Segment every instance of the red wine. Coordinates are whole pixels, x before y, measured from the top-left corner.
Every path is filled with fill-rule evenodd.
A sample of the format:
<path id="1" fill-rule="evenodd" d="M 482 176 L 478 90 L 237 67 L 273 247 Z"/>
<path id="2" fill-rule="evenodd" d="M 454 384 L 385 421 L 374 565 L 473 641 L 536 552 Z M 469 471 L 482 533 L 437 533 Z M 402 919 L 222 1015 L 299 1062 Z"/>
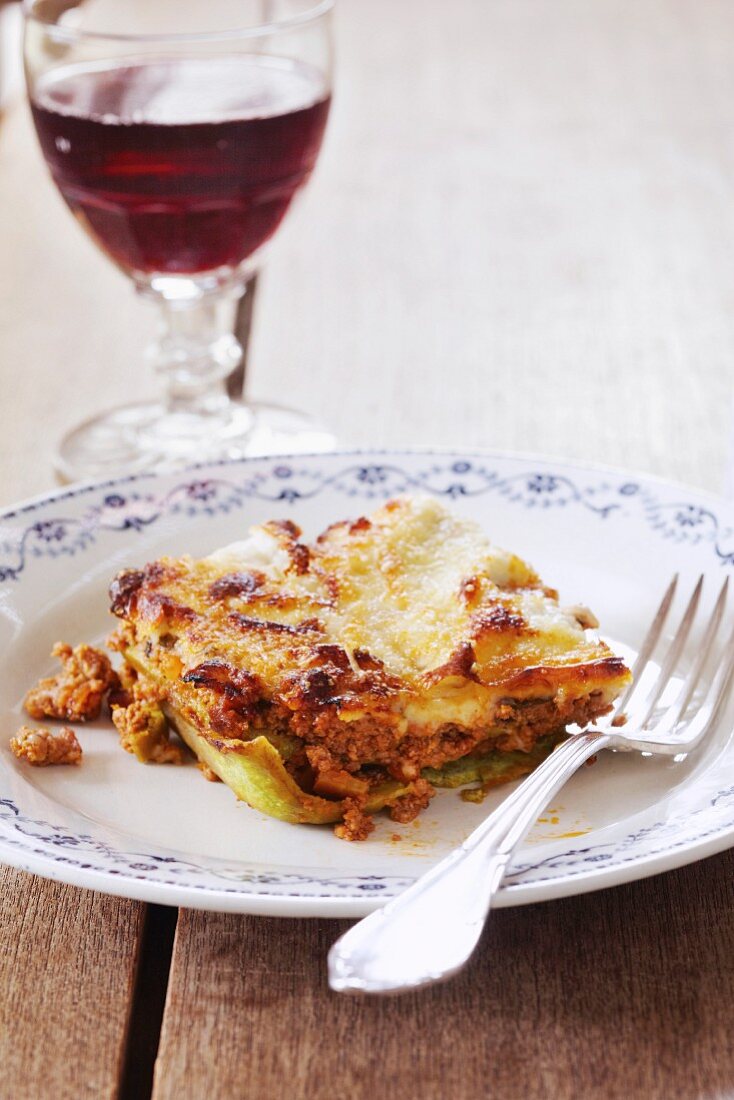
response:
<path id="1" fill-rule="evenodd" d="M 52 70 L 36 87 L 32 101 L 33 116 L 45 158 L 67 204 L 108 254 L 126 271 L 143 274 L 190 274 L 237 267 L 271 237 L 288 209 L 295 193 L 308 179 L 320 147 L 331 102 L 323 77 L 316 69 L 288 60 L 258 54 L 192 59 L 125 59 L 124 63 L 82 64 Z"/>

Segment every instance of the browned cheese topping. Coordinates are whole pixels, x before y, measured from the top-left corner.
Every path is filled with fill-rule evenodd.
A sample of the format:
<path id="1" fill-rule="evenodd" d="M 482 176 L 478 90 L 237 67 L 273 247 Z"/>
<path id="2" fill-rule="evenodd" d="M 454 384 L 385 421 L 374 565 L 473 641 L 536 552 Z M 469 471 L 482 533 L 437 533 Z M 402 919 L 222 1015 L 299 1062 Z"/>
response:
<path id="1" fill-rule="evenodd" d="M 539 738 L 603 714 L 630 677 L 625 665 L 589 629 L 596 621 L 586 609 L 560 607 L 557 596 L 523 560 L 493 545 L 476 524 L 458 517 L 434 499 L 421 495 L 389 501 L 370 516 L 333 525 L 308 544 L 291 520 L 272 521 L 252 530 L 249 538 L 199 560 L 166 558 L 118 575 L 110 589 L 111 609 L 121 622 L 111 644 L 154 686 L 167 711 L 182 718 L 210 741 L 250 741 L 264 734 L 277 749 L 299 787 L 322 797 L 346 800 L 340 835 L 354 840 L 369 831 L 364 807 L 374 787 L 389 780 L 411 785 L 411 793 L 392 807 L 394 821 L 408 822 L 427 805 L 433 789 L 421 776 L 422 768 L 438 769 L 475 751 L 531 751 Z M 160 720 L 141 706 L 114 722 L 150 733 Z"/>

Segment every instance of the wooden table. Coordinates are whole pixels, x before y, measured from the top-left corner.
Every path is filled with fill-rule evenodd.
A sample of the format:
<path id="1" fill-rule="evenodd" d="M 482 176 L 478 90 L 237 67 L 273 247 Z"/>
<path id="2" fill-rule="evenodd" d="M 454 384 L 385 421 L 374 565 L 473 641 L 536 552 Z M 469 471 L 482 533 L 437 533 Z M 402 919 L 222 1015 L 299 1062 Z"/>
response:
<path id="1" fill-rule="evenodd" d="M 340 0 L 338 94 L 326 151 L 310 193 L 276 247 L 260 286 L 251 354 L 252 395 L 288 399 L 334 425 L 345 441 L 363 444 L 434 442 L 540 451 L 638 468 L 718 490 L 728 482 L 734 344 L 734 7 L 726 0 Z M 9 870 L 0 871 L 0 1096 L 4 1100 L 123 1097 L 322 1100 L 336 1097 L 455 1100 L 486 1098 L 734 1097 L 734 857 L 730 852 L 674 873 L 578 899 L 496 912 L 472 969 L 447 986 L 399 1000 L 350 1000 L 327 992 L 323 956 L 343 924 L 225 916 L 163 909 L 64 887 Z M 0 122 L 0 315 L 3 503 L 51 486 L 50 449 L 64 427 L 101 407 L 155 389 L 139 355 L 153 318 L 77 229 L 47 181 L 20 102 Z"/>

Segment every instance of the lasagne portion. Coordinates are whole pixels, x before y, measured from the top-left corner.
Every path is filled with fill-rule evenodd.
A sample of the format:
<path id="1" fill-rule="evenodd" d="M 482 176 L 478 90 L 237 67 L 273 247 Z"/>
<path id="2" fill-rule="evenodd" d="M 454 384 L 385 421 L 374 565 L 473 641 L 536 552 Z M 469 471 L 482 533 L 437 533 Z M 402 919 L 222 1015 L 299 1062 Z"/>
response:
<path id="1" fill-rule="evenodd" d="M 337 833 L 352 840 L 367 835 L 373 811 L 387 806 L 394 820 L 408 821 L 426 806 L 435 786 L 467 786 L 469 798 L 479 798 L 488 787 L 529 772 L 565 735 L 568 724 L 585 725 L 606 712 L 631 677 L 626 667 L 593 632 L 596 622 L 586 609 L 560 607 L 557 597 L 521 559 L 494 546 L 475 523 L 457 517 L 434 499 L 423 495 L 390 500 L 369 517 L 334 524 L 309 544 L 292 521 L 275 520 L 253 529 L 248 538 L 200 560 L 166 558 L 117 576 L 111 587 L 111 610 L 123 621 L 113 640 L 139 682 L 137 695 L 154 701 L 203 764 L 252 806 L 290 822 L 338 822 Z"/>

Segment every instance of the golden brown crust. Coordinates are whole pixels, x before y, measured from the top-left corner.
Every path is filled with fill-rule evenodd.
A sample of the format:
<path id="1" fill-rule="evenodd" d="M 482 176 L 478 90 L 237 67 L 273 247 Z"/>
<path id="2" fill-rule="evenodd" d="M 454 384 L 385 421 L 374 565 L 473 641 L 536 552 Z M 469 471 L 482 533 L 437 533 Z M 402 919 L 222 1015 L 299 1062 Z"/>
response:
<path id="1" fill-rule="evenodd" d="M 529 751 L 540 737 L 570 722 L 585 723 L 604 713 L 630 676 L 622 661 L 558 604 L 556 596 L 523 561 L 492 546 L 478 529 L 455 517 L 432 499 L 416 498 L 388 502 L 371 517 L 334 524 L 307 547 L 298 528 L 288 520 L 271 521 L 255 532 L 252 546 L 231 547 L 200 561 L 167 559 L 121 575 L 111 589 L 111 609 L 123 620 L 115 644 L 164 692 L 166 704 L 207 737 L 248 742 L 263 732 L 283 754 L 291 774 L 306 791 L 333 798 L 351 798 L 349 834 L 365 830 L 358 813 L 363 783 L 378 774 L 402 782 L 417 782 L 424 767 L 438 768 L 482 746 L 501 751 Z M 409 816 L 428 791 L 396 811 Z"/>
<path id="2" fill-rule="evenodd" d="M 290 558 L 290 568 L 297 574 L 302 575 L 308 572 L 311 558 L 309 547 L 298 541 L 302 533 L 300 528 L 290 520 L 272 520 L 263 525 L 265 530 L 269 531 L 278 541 Z"/>
<path id="3" fill-rule="evenodd" d="M 216 733 L 229 734 L 244 722 L 255 717 L 258 705 L 265 696 L 264 686 L 258 677 L 244 670 L 236 668 L 222 658 L 216 658 L 210 661 L 203 662 L 181 676 L 182 683 L 191 685 L 197 689 L 203 688 L 218 698 L 210 710 L 212 728 Z"/>
<path id="4" fill-rule="evenodd" d="M 569 679 L 569 668 L 565 666 L 554 667 L 538 665 L 517 671 L 503 686 L 507 692 L 525 691 L 539 687 L 547 688 L 552 691 Z M 609 654 L 597 660 L 572 666 L 573 685 L 577 690 L 590 681 L 599 682 L 625 679 L 629 674 L 623 659 Z"/>
<path id="5" fill-rule="evenodd" d="M 258 599 L 257 592 L 263 588 L 267 580 L 263 573 L 255 570 L 251 570 L 246 572 L 238 571 L 224 574 L 212 583 L 209 588 L 209 594 L 213 600 L 226 600 L 232 596 L 247 602 L 251 599 Z"/>
<path id="6" fill-rule="evenodd" d="M 111 582 L 109 591 L 110 601 L 110 609 L 112 613 L 122 618 L 126 617 L 133 611 L 138 591 L 146 581 L 146 574 L 139 570 L 122 570 Z"/>
<path id="7" fill-rule="evenodd" d="M 476 680 L 478 679 L 474 669 L 476 657 L 472 644 L 468 642 L 463 642 L 456 649 L 447 662 L 431 670 L 423 676 L 423 682 L 428 686 L 438 683 L 451 677 Z"/>
<path id="8" fill-rule="evenodd" d="M 24 706 L 29 716 L 37 720 L 47 717 L 80 722 L 96 719 L 99 715 L 104 696 L 109 689 L 119 687 L 119 680 L 106 654 L 91 646 L 83 644 L 74 648 L 63 642 L 56 642 L 51 653 L 60 660 L 62 665 L 61 672 L 54 676 L 42 679 L 26 694 Z"/>
<path id="9" fill-rule="evenodd" d="M 82 749 L 73 730 L 65 726 L 58 729 L 38 728 L 22 726 L 10 741 L 10 747 L 16 758 L 24 760 L 32 766 L 41 767 L 52 765 L 78 765 L 82 758 Z"/>
<path id="10" fill-rule="evenodd" d="M 533 633 L 523 617 L 500 600 L 487 601 L 486 606 L 472 614 L 471 619 L 472 638 L 479 640 L 485 635 L 518 635 L 524 633 Z"/>

